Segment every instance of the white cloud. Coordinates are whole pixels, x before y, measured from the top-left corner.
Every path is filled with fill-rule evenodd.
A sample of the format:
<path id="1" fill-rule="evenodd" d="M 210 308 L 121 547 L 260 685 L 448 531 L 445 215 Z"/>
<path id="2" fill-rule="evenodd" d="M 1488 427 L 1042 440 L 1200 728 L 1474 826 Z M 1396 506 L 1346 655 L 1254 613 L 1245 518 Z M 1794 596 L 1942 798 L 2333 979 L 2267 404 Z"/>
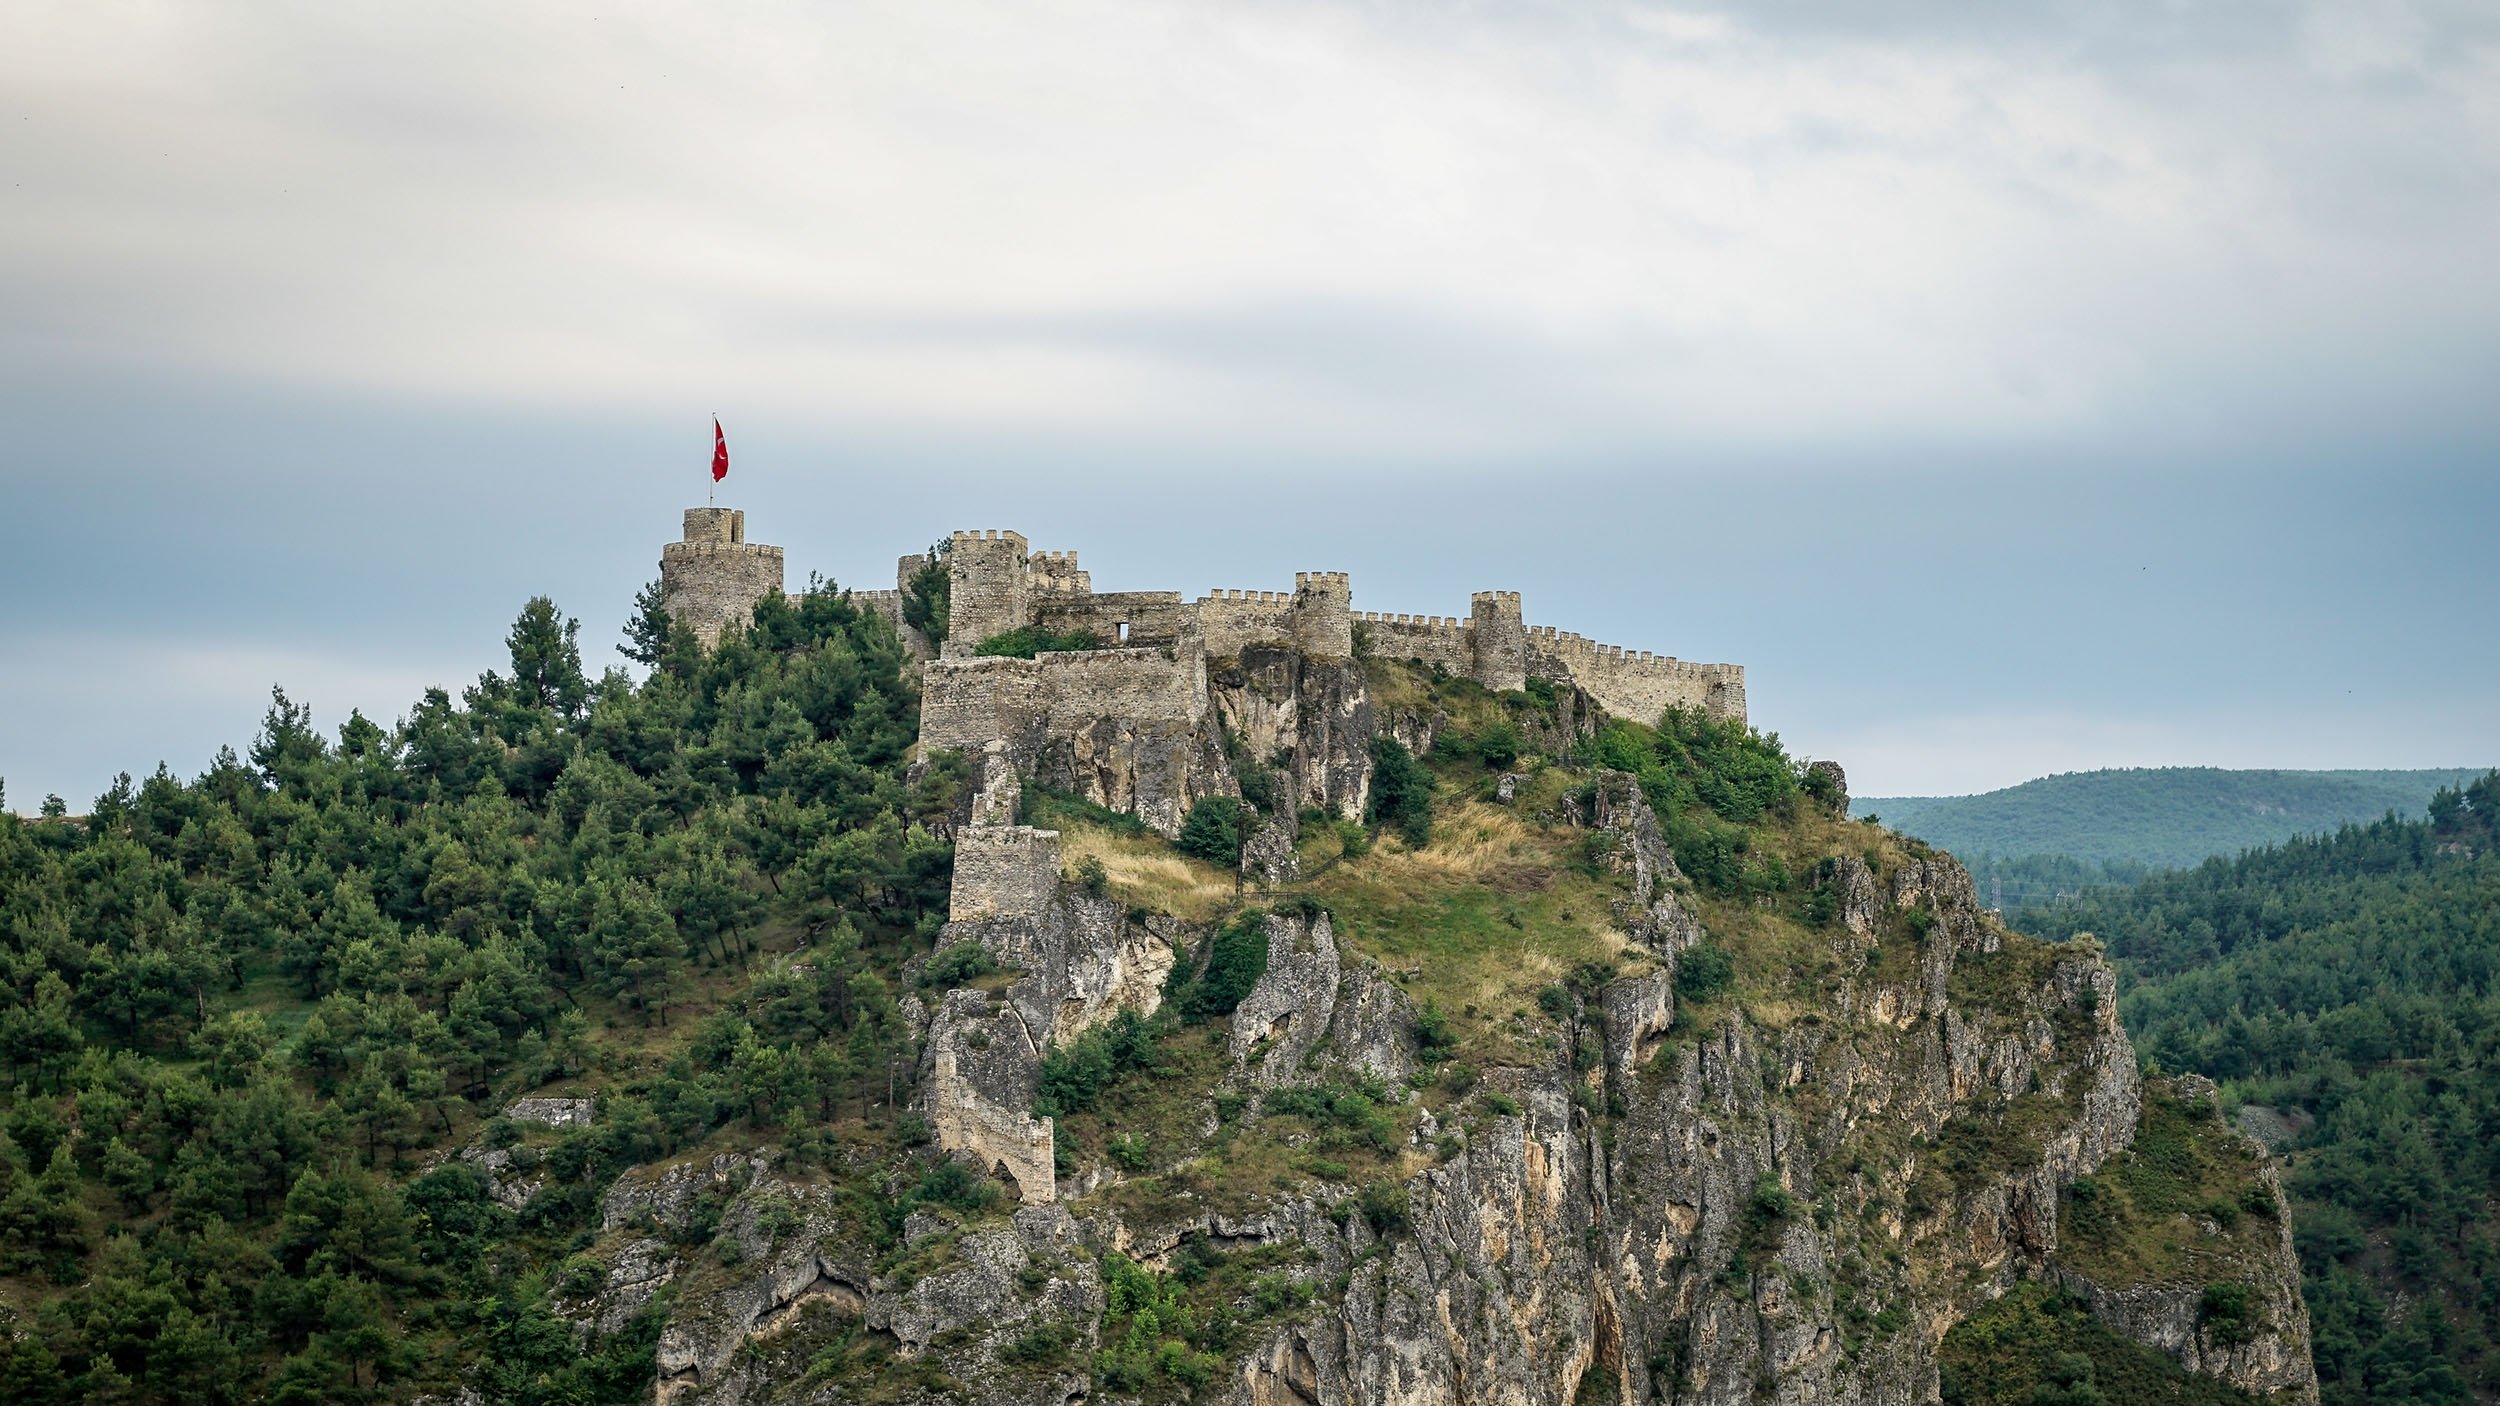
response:
<path id="1" fill-rule="evenodd" d="M 1497 6 L 1456 13 L 1299 4 L 1138 6 L 1098 0 L 899 0 L 850 6 L 144 4 L 82 1 L 14 6 L 0 76 L 21 117 L 0 134 L 16 217 L 0 226 L 5 361 L 247 375 L 405 396 L 608 406 L 671 398 L 818 425 L 978 425 L 1351 452 L 1530 453 L 1560 445 L 2059 437 L 2210 402 L 2333 396 L 2343 347 L 2368 345 L 2392 382 L 2495 330 L 2499 140 L 2475 45 L 2435 52 L 2410 11 L 2314 10 L 2299 53 L 2187 51 L 2116 72 L 2039 45 L 1925 33 L 1801 37 L 1698 11 Z M 1328 343 L 1373 327 L 1428 327 L 1475 353 L 1437 376 L 1349 374 Z M 1278 307 L 1304 310 L 1309 365 L 1233 354 Z M 2381 220 L 2345 208 L 2356 178 L 2404 212 Z M 2420 79 L 2391 94 L 2350 80 L 2399 67 Z M 2432 148 L 2449 175 L 2407 174 Z M 1140 341 L 1142 322 L 1195 331 Z"/>

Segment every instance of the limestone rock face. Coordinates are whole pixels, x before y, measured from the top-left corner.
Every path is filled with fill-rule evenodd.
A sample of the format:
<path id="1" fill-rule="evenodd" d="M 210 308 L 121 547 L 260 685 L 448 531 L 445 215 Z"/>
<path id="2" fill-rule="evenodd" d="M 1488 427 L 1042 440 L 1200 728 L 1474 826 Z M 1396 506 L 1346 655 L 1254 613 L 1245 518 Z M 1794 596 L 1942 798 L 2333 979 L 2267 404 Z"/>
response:
<path id="1" fill-rule="evenodd" d="M 1909 1406 L 1938 1398 L 1937 1347 L 1953 1324 L 2025 1280 L 2064 1283 L 2117 1331 L 2170 1353 L 2186 1368 L 2296 1404 L 2316 1399 L 2289 1240 L 2274 1246 L 2252 1290 L 2258 1330 L 2224 1343 L 2199 1322 L 2201 1285 L 2094 1284 L 2060 1257 L 2060 1196 L 2134 1140 L 2144 1099 L 2107 966 L 2089 949 L 2016 952 L 1990 936 L 1957 864 L 1939 855 L 1917 860 L 1876 909 L 1874 877 L 1834 868 L 1843 940 L 1880 939 L 1886 960 L 1839 966 L 1830 1007 L 1770 1021 L 1723 999 L 1687 1009 L 1675 993 L 1676 944 L 1659 943 L 1660 968 L 1613 981 L 1572 1007 L 1542 1055 L 1481 1072 L 1500 1100 L 1464 1122 L 1419 1119 L 1402 1225 L 1384 1239 L 1335 1187 L 1273 1197 L 1252 1212 L 1143 1213 L 1089 1181 L 1060 1188 L 1080 1201 L 1025 1205 L 1009 1223 L 964 1228 L 924 1210 L 905 1232 L 910 1273 L 881 1279 L 811 1193 L 728 1158 L 626 1179 L 611 1195 L 610 1308 L 666 1282 L 679 1293 L 662 1347 L 663 1400 L 804 1401 L 807 1354 L 834 1333 L 883 1334 L 936 1385 L 916 1398 L 1062 1403 L 1097 1390 L 1084 1373 L 1103 1309 L 1096 1264 L 1107 1250 L 1166 1267 L 1186 1237 L 1265 1255 L 1319 1296 L 1236 1346 L 1204 1397 L 1249 1406 L 1345 1402 L 1559 1406 L 1598 1392 L 1627 1403 Z M 1367 1073 L 1398 1098 L 1417 1071 L 1414 1006 L 1391 978 L 1348 954 L 1324 910 L 1269 916 L 1266 971 L 1237 1009 L 1225 1046 L 1234 1091 L 1266 1090 Z M 944 993 L 930 1019 L 930 1046 L 955 1050 L 950 1080 L 1010 1108 L 1038 1048 L 1149 992 L 1107 977 L 1141 940 L 1171 952 L 1178 932 L 1151 931 L 1068 889 L 1043 916 L 960 925 L 1024 972 L 996 997 L 970 988 Z M 727 1186 L 738 1199 L 721 1224 L 739 1243 L 737 1270 L 696 1274 L 655 1247 L 673 1216 Z M 1634 873 L 1671 873 L 1636 788 L 1601 788 L 1597 808 Z M 2021 1111 L 2023 1138 L 1977 1171 L 1948 1167 L 1949 1127 L 1994 1128 Z M 1069 1346 L 1060 1366 L 1031 1368 L 1008 1345 L 1051 1323 Z"/>
<path id="2" fill-rule="evenodd" d="M 1241 823 L 1246 831 L 1240 861 L 1242 875 L 1262 885 L 1273 885 L 1290 882 L 1299 877 L 1300 869 L 1294 846 L 1298 827 L 1292 814 L 1262 814 L 1245 804 Z"/>
<path id="3" fill-rule="evenodd" d="M 1265 921 L 1268 946 L 1267 969 L 1235 1011 L 1229 1049 L 1232 1060 L 1245 1066 L 1250 1079 L 1264 1088 L 1307 1081 L 1304 1062 L 1318 1047 L 1334 1015 L 1341 960 L 1327 917 L 1304 921 L 1273 914 Z"/>
<path id="4" fill-rule="evenodd" d="M 2068 1265 L 2059 1267 L 2060 1284 L 2084 1298 L 2098 1317 L 2125 1336 L 2163 1350 L 2193 1370 L 2255 1393 L 2279 1392 L 2295 1399 L 2314 1400 L 2316 1393 L 2308 1319 L 2301 1295 L 2289 1213 L 2276 1164 L 2261 1160 L 2256 1171 L 2274 1212 L 2263 1223 L 2273 1225 L 2273 1251 L 2254 1262 L 2246 1333 L 2222 1334 L 2206 1321 L 2203 1278 L 2191 1282 L 2105 1286 Z M 2170 1094 L 2184 1101 L 2211 1106 L 2216 1090 L 2211 1081 L 2192 1074 L 2168 1080 Z M 2200 1217 L 2183 1217 L 2177 1233 L 2188 1239 L 2214 1236 L 2219 1228 Z"/>
<path id="5" fill-rule="evenodd" d="M 920 1356 L 944 1341 L 942 1381 L 967 1400 L 1055 1406 L 1083 1393 L 1092 1333 L 1077 1326 L 1066 1364 L 1053 1369 L 1012 1366 L 1000 1360 L 1008 1346 L 1039 1325 L 1089 1325 L 1103 1306 L 1094 1255 L 1065 1211 L 1053 1206 L 1024 1207 L 1003 1227 L 961 1230 L 943 1221 L 912 1237 L 912 1254 L 930 1264 L 929 1272 L 904 1279 L 876 1273 L 872 1251 L 859 1238 L 856 1215 L 830 1187 L 763 1175 L 743 1187 L 721 1212 L 720 1230 L 702 1268 L 662 1258 L 660 1242 L 642 1239 L 623 1246 L 609 1280 L 631 1275 L 643 1301 L 672 1278 L 681 1290 L 658 1342 L 656 1401 L 726 1406 L 773 1406 L 824 1399 L 808 1368 L 823 1343 L 848 1335 L 885 1339 L 900 1357 Z M 603 1326 L 624 1297 L 613 1289 L 603 1296 Z"/>
<path id="6" fill-rule="evenodd" d="M 1228 731 L 1246 756 L 1262 764 L 1284 758 L 1290 789 L 1279 797 L 1279 811 L 1291 812 L 1308 806 L 1339 818 L 1360 819 L 1368 796 L 1374 713 L 1361 663 L 1345 658 L 1313 658 L 1282 647 L 1251 646 L 1234 662 L 1210 674 L 1210 703 L 1219 738 Z"/>
<path id="7" fill-rule="evenodd" d="M 1004 1183 L 1012 1196 L 1028 1202 L 1048 1202 L 1054 1191 L 1052 1122 L 1029 1113 L 1038 1084 L 1043 1045 L 1012 1003 L 993 1003 L 987 993 L 960 987 L 946 993 L 932 1021 L 923 1054 L 927 1115 L 939 1146 L 968 1158 L 981 1170 Z"/>
<path id="8" fill-rule="evenodd" d="M 1676 893 L 1685 882 L 1652 809 L 1636 778 L 1625 772 L 1605 770 L 1596 773 L 1593 825 L 1612 841 L 1605 853 L 1607 864 L 1629 877 L 1632 899 L 1620 916 L 1628 932 L 1654 949 L 1671 954 L 1700 942 L 1702 929 Z"/>
<path id="9" fill-rule="evenodd" d="M 1346 965 L 1335 941 L 1330 918 L 1321 912 L 1305 917 L 1276 914 L 1267 918 L 1268 968 L 1236 1010 L 1228 1049 L 1242 1081 L 1264 1089 L 1307 1083 L 1329 1074 L 1351 1070 L 1395 1086 L 1417 1068 L 1414 1034 L 1416 1010 L 1403 991 L 1373 968 Z"/>

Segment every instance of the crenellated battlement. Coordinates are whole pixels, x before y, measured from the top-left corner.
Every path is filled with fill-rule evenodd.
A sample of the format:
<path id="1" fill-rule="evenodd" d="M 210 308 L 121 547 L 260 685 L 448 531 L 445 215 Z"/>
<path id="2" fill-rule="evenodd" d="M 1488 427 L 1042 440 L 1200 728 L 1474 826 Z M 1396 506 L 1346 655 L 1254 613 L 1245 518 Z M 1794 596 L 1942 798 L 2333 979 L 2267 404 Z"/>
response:
<path id="1" fill-rule="evenodd" d="M 724 629 L 749 620 L 756 600 L 783 592 L 784 555 L 781 547 L 748 543 L 745 539 L 745 513 L 738 509 L 707 507 L 685 509 L 681 540 L 663 545 L 660 567 L 663 602 L 671 615 L 688 626 L 707 649 L 715 645 Z"/>
<path id="2" fill-rule="evenodd" d="M 1021 534 L 1012 530 L 987 529 L 981 530 L 959 530 L 950 533 L 950 543 L 957 545 L 984 542 L 996 543 L 1003 542 L 1012 545 L 1020 555 L 1027 551 L 1027 539 Z"/>
<path id="3" fill-rule="evenodd" d="M 1286 648 L 1317 660 L 1349 657 L 1359 628 L 1372 655 L 1417 661 L 1501 692 L 1522 689 L 1531 678 L 1577 688 L 1609 713 L 1647 722 L 1671 707 L 1697 708 L 1719 717 L 1745 717 L 1744 671 L 1738 665 L 1696 663 L 1648 650 L 1598 642 L 1554 626 L 1525 624 L 1521 592 L 1497 589 L 1473 591 L 1466 616 L 1355 611 L 1348 572 L 1297 570 L 1291 590 L 1215 587 L 1192 599 L 1171 591 L 1096 593 L 1076 550 L 1034 551 L 1021 532 L 967 528 L 950 534 L 944 556 L 950 603 L 942 661 L 952 669 L 945 686 L 924 688 L 924 739 L 934 726 L 950 747 L 996 738 L 1001 706 L 1015 712 L 1046 696 L 1052 716 L 1085 714 L 1087 689 L 1107 689 L 1098 716 L 1138 706 L 1160 715 L 1189 710 L 1185 695 L 1204 692 L 1203 674 L 1189 683 L 1184 659 L 1236 659 L 1252 648 Z M 728 623 L 744 619 L 755 597 L 781 589 L 782 549 L 746 543 L 743 511 L 707 507 L 686 512 L 685 539 L 663 550 L 663 575 L 670 604 L 710 645 Z M 1092 631 L 1106 648 L 1050 655 L 1047 662 L 979 659 L 973 653 L 983 641 L 1035 624 L 1056 632 Z M 904 624 L 902 590 L 853 592 L 858 603 L 891 619 L 925 657 L 930 646 Z M 897 563 L 898 588 L 927 563 L 909 555 Z"/>
<path id="4" fill-rule="evenodd" d="M 1377 624 L 1436 631 L 1467 631 L 1473 622 L 1463 618 L 1363 611 L 1355 613 L 1355 617 L 1366 624 Z"/>

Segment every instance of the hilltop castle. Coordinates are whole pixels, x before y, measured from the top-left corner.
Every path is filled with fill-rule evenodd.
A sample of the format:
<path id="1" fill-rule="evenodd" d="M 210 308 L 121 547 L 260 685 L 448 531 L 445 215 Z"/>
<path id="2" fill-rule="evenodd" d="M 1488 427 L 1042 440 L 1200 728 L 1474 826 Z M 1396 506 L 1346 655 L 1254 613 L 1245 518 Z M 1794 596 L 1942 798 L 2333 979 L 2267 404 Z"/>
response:
<path id="1" fill-rule="evenodd" d="M 932 563 L 924 554 L 898 559 L 895 590 L 851 591 L 852 601 L 883 614 L 921 661 L 921 745 L 971 759 L 971 801 L 953 828 L 954 860 L 945 943 L 974 941 L 1029 977 L 1011 988 L 1021 1019 L 996 1022 L 989 995 L 966 987 L 946 995 L 923 1052 L 922 1102 L 936 1143 L 989 1169 L 1026 1202 L 1055 1197 L 1053 1122 L 1030 1113 L 1043 1048 L 1124 1005 L 1151 1011 L 1173 959 L 1170 943 L 1122 924 L 1118 903 L 1064 881 L 1060 833 L 1016 822 L 1024 781 L 1080 796 L 1176 838 L 1196 802 L 1220 795 L 1244 802 L 1239 871 L 1267 883 L 1294 877 L 1300 816 L 1309 811 L 1358 820 L 1366 812 L 1379 736 L 1429 748 L 1435 722 L 1407 703 L 1378 699 L 1360 654 L 1416 661 L 1499 693 L 1550 686 L 1550 723 L 1567 734 L 1601 713 L 1652 722 L 1673 705 L 1740 720 L 1746 713 L 1741 666 L 1690 663 L 1526 624 L 1517 591 L 1475 592 L 1466 618 L 1355 611 L 1346 573 L 1297 572 L 1293 590 L 1097 593 L 1073 552 L 1034 552 L 1020 533 L 957 531 L 941 550 L 948 606 L 942 638 L 934 643 L 905 619 L 906 591 Z M 663 604 L 709 647 L 785 584 L 782 548 L 748 542 L 739 509 L 687 509 L 683 539 L 662 549 Z M 1026 627 L 1091 635 L 1102 647 L 1017 657 L 978 655 L 981 643 Z"/>
<path id="2" fill-rule="evenodd" d="M 1345 572 L 1299 571 L 1291 591 L 1225 589 L 1188 600 L 1178 591 L 1095 592 L 1075 552 L 1034 552 L 1019 532 L 956 531 L 942 551 L 950 602 L 943 642 L 936 646 L 903 619 L 903 590 L 929 562 L 924 554 L 900 557 L 893 590 L 853 591 L 854 601 L 887 615 L 923 665 L 923 744 L 976 755 L 1000 742 L 1018 770 L 1079 792 L 1174 835 L 1195 796 L 1230 789 L 1212 719 L 1259 744 L 1258 755 L 1291 754 L 1298 803 L 1359 815 L 1369 770 L 1299 764 L 1326 722 L 1291 704 L 1302 676 L 1364 654 L 1416 661 L 1503 693 L 1540 680 L 1607 713 L 1646 722 L 1675 706 L 1742 720 L 1746 712 L 1744 673 L 1739 665 L 1692 663 L 1527 623 L 1516 591 L 1477 591 L 1466 617 L 1356 611 Z M 742 510 L 698 507 L 685 511 L 683 539 L 664 546 L 661 564 L 665 606 L 709 646 L 761 597 L 785 591 L 783 549 L 747 541 Z M 1024 627 L 1092 634 L 1104 647 L 1021 659 L 975 655 L 981 642 Z M 1238 669 L 1263 662 L 1288 669 L 1282 714 L 1210 681 L 1209 667 Z"/>

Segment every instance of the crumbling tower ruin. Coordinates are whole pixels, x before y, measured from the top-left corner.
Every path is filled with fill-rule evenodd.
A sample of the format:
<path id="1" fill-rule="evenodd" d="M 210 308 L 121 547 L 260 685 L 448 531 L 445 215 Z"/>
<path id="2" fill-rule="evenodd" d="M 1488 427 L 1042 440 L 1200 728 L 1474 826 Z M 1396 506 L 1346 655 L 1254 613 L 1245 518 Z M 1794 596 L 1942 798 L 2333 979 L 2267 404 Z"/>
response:
<path id="1" fill-rule="evenodd" d="M 708 507 L 685 509 L 682 540 L 663 545 L 661 578 L 664 606 L 675 619 L 689 626 L 707 649 L 715 645 L 724 628 L 747 623 L 757 599 L 784 593 L 784 553 L 781 547 L 746 543 L 743 510 Z"/>

